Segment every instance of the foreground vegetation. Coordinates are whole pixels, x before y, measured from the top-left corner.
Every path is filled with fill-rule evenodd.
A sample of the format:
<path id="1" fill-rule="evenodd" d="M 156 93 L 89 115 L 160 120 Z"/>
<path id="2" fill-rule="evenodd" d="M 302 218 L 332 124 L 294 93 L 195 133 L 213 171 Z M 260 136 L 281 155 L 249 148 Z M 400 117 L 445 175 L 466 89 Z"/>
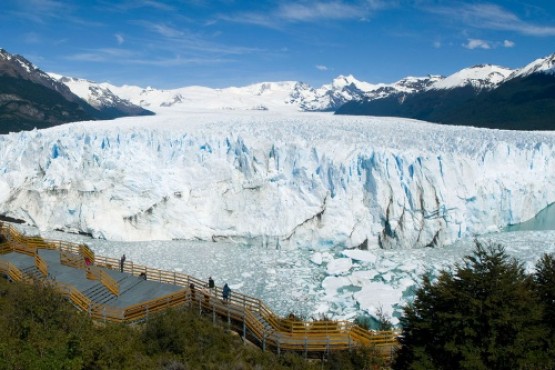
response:
<path id="1" fill-rule="evenodd" d="M 483 246 L 478 242 L 474 254 L 466 257 L 461 265 L 457 265 L 453 273 L 443 271 L 435 282 L 424 275 L 422 286 L 417 290 L 415 301 L 406 308 L 401 322 L 403 326 L 401 345 L 393 368 L 400 369 L 555 369 L 555 256 L 545 255 L 537 264 L 534 274 L 526 274 L 522 265 L 507 256 L 501 246 Z"/>
<path id="2" fill-rule="evenodd" d="M 188 369 L 364 369 L 373 364 L 368 352 L 361 349 L 351 352 L 333 354 L 323 362 L 307 361 L 297 354 L 289 353 L 278 356 L 243 342 L 240 337 L 225 330 L 225 324 L 212 322 L 209 318 L 200 316 L 198 312 L 185 309 L 173 310 L 150 318 L 146 323 L 131 325 L 93 323 L 85 313 L 78 311 L 53 289 L 47 286 L 10 283 L 0 277 L 0 332 L 2 336 L 0 343 L 0 369 L 169 369 L 173 370 Z"/>

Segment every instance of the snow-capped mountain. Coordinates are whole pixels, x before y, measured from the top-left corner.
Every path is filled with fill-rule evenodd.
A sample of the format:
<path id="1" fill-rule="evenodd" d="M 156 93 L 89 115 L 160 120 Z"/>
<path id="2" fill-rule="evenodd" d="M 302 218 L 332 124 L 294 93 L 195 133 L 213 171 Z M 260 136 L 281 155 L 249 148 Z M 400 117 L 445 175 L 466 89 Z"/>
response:
<path id="1" fill-rule="evenodd" d="M 555 86 L 555 54 L 539 59 L 520 69 L 515 70 L 489 65 L 482 65 L 464 69 L 430 85 L 425 89 L 409 95 L 393 94 L 381 99 L 373 99 L 355 100 L 348 102 L 336 111 L 337 114 L 345 114 L 383 116 L 394 116 L 419 119 L 439 123 L 467 125 L 500 129 L 525 130 L 554 130 L 555 100 L 553 93 Z"/>
<path id="2" fill-rule="evenodd" d="M 144 88 L 129 85 L 117 86 L 107 83 L 94 84 L 112 92 L 123 99 L 128 100 L 135 104 L 162 113 L 168 108 L 181 110 L 202 109 L 235 110 L 275 110 L 298 111 L 334 111 L 345 103 L 352 100 L 383 98 L 392 94 L 402 92 L 408 94 L 420 91 L 430 84 L 442 78 L 438 76 L 416 77 L 408 77 L 391 84 L 372 84 L 357 80 L 353 75 L 336 77 L 330 84 L 326 84 L 316 89 L 305 83 L 295 81 L 273 82 L 264 82 L 241 87 L 233 87 L 221 89 L 213 89 L 205 87 L 195 86 L 166 90 L 155 89 L 150 87 Z M 81 92 L 75 88 L 71 89 L 85 100 L 89 96 L 86 91 Z M 69 83 L 73 80 L 68 78 Z"/>
<path id="3" fill-rule="evenodd" d="M 101 119 L 110 119 L 123 116 L 151 114 L 153 113 L 124 101 L 113 95 L 108 97 L 107 92 L 98 90 L 89 95 L 96 93 L 97 100 L 87 98 L 83 99 L 72 92 L 70 88 L 76 81 L 65 79 L 61 81 L 44 72 L 20 55 L 13 55 L 0 48 L 0 133 L 50 127 L 56 125 L 73 121 Z M 64 83 L 69 82 L 70 87 Z M 87 101 L 93 102 L 92 106 Z"/>
<path id="4" fill-rule="evenodd" d="M 103 87 L 98 84 L 88 80 L 68 77 L 53 73 L 47 74 L 52 78 L 67 86 L 71 91 L 74 94 L 78 96 L 99 111 L 116 111 L 130 115 L 136 115 L 149 114 L 142 108 L 133 104 L 127 100 L 121 98 L 113 93 L 109 88 Z"/>
<path id="5" fill-rule="evenodd" d="M 110 90 L 119 96 L 133 103 L 160 113 L 168 110 L 168 108 L 180 110 L 210 109 L 223 110 L 293 110 L 298 110 L 297 106 L 289 103 L 289 95 L 295 88 L 296 82 L 287 82 L 268 82 L 254 84 L 243 87 L 231 87 L 223 89 L 215 89 L 197 86 L 193 86 L 175 89 L 161 90 L 149 87 L 143 88 L 136 86 L 115 86 L 108 83 L 102 83 L 101 86 Z"/>
<path id="6" fill-rule="evenodd" d="M 297 104 L 302 111 L 334 111 L 347 102 L 351 101 L 380 99 L 395 94 L 400 93 L 411 94 L 420 91 L 430 84 L 443 78 L 439 76 L 415 77 L 407 77 L 401 80 L 391 84 L 379 83 L 381 84 L 372 84 L 358 80 L 351 75 L 346 76 L 340 76 L 333 80 L 331 84 L 326 84 L 319 88 L 315 89 L 305 84 L 298 84 L 295 89 L 291 94 L 291 102 Z"/>
<path id="7" fill-rule="evenodd" d="M 535 73 L 555 74 L 555 53 L 550 55 L 543 58 L 538 59 L 532 62 L 526 66 L 514 72 L 509 78 L 525 77 Z"/>
<path id="8" fill-rule="evenodd" d="M 476 90 L 491 89 L 496 87 L 515 71 L 511 69 L 492 65 L 478 65 L 472 67 L 463 69 L 443 79 L 437 81 L 427 87 L 428 90 L 451 89 L 468 86 L 472 86 Z"/>
<path id="9" fill-rule="evenodd" d="M 71 102 L 78 102 L 79 100 L 77 96 L 71 93 L 70 89 L 64 84 L 52 78 L 36 66 L 22 56 L 18 55 L 13 55 L 2 49 L 0 49 L 0 75 L 12 78 L 25 80 L 42 86 L 48 89 L 53 90 L 60 94 L 67 100 Z"/>
<path id="10" fill-rule="evenodd" d="M 52 78 L 21 56 L 13 55 L 0 48 L 0 133 L 7 133 L 11 131 L 29 130 L 35 128 L 43 128 L 67 122 L 83 120 L 92 118 L 91 111 L 95 110 L 69 91 L 68 87 Z"/>

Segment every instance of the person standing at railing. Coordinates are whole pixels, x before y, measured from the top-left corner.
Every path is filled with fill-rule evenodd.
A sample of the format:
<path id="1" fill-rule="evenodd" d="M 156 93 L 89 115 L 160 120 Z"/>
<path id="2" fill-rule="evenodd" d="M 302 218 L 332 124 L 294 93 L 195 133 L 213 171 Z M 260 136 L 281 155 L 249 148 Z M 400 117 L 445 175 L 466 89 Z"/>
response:
<path id="1" fill-rule="evenodd" d="M 124 265 L 126 258 L 125 254 L 123 254 L 120 260 L 120 270 L 122 273 L 124 269 Z"/>
<path id="2" fill-rule="evenodd" d="M 226 282 L 223 288 L 222 294 L 224 303 L 228 303 L 230 301 L 231 297 L 231 290 L 227 283 Z"/>
<path id="3" fill-rule="evenodd" d="M 211 292 L 213 292 L 215 288 L 215 283 L 212 277 L 210 276 L 208 280 L 208 288 L 209 288 Z"/>

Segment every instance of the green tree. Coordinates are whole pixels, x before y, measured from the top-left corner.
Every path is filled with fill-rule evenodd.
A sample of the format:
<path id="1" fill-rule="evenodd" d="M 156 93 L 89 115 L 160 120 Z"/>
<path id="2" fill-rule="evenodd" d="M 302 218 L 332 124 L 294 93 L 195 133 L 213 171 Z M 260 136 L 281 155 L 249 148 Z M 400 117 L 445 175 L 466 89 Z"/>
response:
<path id="1" fill-rule="evenodd" d="M 473 254 L 464 258 L 464 264 L 455 266 L 454 273 L 443 271 L 435 282 L 425 275 L 421 287 L 417 290 L 414 303 L 406 307 L 401 322 L 403 329 L 400 348 L 395 359 L 394 368 L 399 369 L 505 369 L 548 368 L 550 360 L 544 350 L 545 327 L 541 324 L 542 310 L 537 301 L 532 278 L 525 273 L 521 265 L 507 256 L 503 248 L 498 245 L 485 247 L 477 241 Z"/>
<path id="2" fill-rule="evenodd" d="M 543 307 L 543 322 L 549 332 L 546 341 L 546 350 L 550 357 L 551 358 L 555 359 L 555 259 L 555 254 L 545 254 L 536 265 L 536 270 L 534 276 L 535 287 L 539 300 Z M 552 366 L 555 368 L 555 361 L 554 359 Z"/>

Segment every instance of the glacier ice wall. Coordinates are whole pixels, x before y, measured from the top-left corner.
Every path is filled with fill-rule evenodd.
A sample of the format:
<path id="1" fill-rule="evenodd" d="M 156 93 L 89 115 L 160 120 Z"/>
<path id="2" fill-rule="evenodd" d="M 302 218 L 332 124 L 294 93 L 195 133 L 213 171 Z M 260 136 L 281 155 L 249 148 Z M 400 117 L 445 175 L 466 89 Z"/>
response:
<path id="1" fill-rule="evenodd" d="M 333 246 L 372 248 L 413 248 L 450 243 L 462 237 L 498 230 L 506 225 L 526 220 L 555 200 L 555 136 L 550 133 L 508 132 L 436 125 L 403 119 L 356 117 L 337 117 L 325 114 L 280 114 L 265 112 L 200 112 L 196 113 L 69 124 L 51 129 L 0 136 L 0 213 L 21 219 L 44 230 L 56 229 L 89 233 L 96 237 L 122 241 L 184 239 L 248 241 L 285 248 L 302 247 L 318 249 Z"/>

